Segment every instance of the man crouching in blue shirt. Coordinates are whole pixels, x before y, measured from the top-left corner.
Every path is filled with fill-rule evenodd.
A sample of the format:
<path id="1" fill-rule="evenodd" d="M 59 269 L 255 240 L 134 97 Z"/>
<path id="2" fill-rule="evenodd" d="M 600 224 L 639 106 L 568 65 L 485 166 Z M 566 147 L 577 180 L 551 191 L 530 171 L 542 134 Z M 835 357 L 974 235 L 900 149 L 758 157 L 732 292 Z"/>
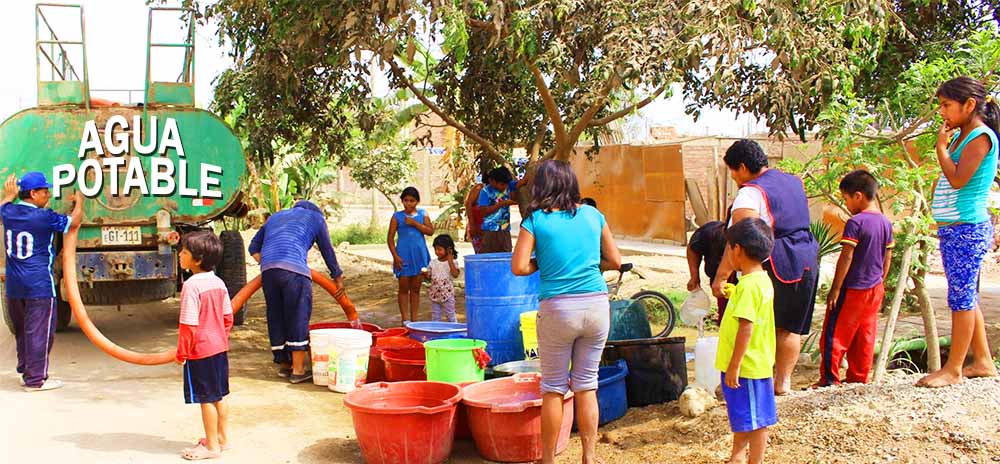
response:
<path id="1" fill-rule="evenodd" d="M 78 190 L 74 196 L 74 205 L 71 216 L 59 214 L 47 208 L 51 198 L 50 185 L 42 172 L 28 172 L 19 182 L 13 174 L 6 180 L 0 213 L 5 233 L 3 238 L 6 252 L 6 304 L 15 332 L 17 355 L 17 372 L 21 375 L 25 391 L 33 392 L 57 389 L 64 385 L 60 380 L 48 378 L 49 354 L 52 348 L 57 321 L 55 286 L 52 267 L 54 257 L 53 246 L 56 233 L 64 233 L 81 225 L 83 197 Z M 17 197 L 17 203 L 11 203 Z"/>
<path id="2" fill-rule="evenodd" d="M 312 379 L 312 373 L 305 370 L 306 353 L 309 348 L 309 325 L 312 309 L 312 288 L 311 271 L 308 265 L 308 253 L 313 244 L 317 244 L 331 275 L 339 287 L 343 285 L 343 275 L 331 243 L 325 217 L 317 205 L 305 200 L 300 200 L 291 208 L 273 214 L 255 235 L 250 243 L 248 251 L 261 266 L 262 284 L 265 298 L 269 340 L 275 363 L 280 364 L 278 375 L 296 384 Z"/>

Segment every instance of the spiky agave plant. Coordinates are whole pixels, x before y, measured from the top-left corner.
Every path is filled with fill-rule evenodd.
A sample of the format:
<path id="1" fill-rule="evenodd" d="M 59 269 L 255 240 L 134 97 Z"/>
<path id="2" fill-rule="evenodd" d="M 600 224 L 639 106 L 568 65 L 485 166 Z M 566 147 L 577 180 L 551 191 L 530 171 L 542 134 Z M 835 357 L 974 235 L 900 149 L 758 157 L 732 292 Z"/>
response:
<path id="1" fill-rule="evenodd" d="M 839 241 L 839 237 L 831 231 L 830 225 L 821 221 L 815 221 L 810 224 L 810 230 L 816 239 L 819 245 L 818 259 L 820 260 L 824 257 L 830 254 L 839 252 L 841 248 Z"/>

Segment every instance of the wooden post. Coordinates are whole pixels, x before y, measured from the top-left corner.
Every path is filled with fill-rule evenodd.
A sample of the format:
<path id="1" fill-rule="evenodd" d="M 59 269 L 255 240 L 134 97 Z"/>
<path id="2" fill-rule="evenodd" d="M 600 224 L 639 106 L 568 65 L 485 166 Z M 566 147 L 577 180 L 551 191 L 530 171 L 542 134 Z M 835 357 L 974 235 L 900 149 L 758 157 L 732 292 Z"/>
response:
<path id="1" fill-rule="evenodd" d="M 907 247 L 902 258 L 901 267 L 899 276 L 891 304 L 889 317 L 885 325 L 879 355 L 876 362 L 876 366 L 873 378 L 873 383 L 880 383 L 885 374 L 889 358 L 889 353 L 894 335 L 895 327 L 903 298 L 909 278 L 913 246 Z M 928 347 L 931 345 L 928 341 Z"/>

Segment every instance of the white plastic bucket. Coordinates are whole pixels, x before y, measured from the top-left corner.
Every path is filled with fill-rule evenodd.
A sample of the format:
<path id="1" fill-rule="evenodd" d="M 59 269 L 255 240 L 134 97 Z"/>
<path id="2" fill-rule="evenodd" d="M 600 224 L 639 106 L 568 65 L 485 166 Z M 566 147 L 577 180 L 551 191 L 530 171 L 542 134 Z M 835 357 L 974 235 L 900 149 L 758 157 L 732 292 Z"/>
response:
<path id="1" fill-rule="evenodd" d="M 327 336 L 328 346 L 328 388 L 334 392 L 347 393 L 364 384 L 366 381 L 370 349 L 372 342 L 372 337 L 370 333 L 362 330 L 348 329 L 327 329 L 331 331 Z"/>
<path id="2" fill-rule="evenodd" d="M 715 360 L 719 341 L 718 337 L 704 337 L 697 339 L 695 347 L 695 383 L 713 394 L 721 382 L 720 373 L 715 367 Z"/>
<path id="3" fill-rule="evenodd" d="M 316 329 L 310 331 L 310 347 L 313 377 L 313 382 L 315 385 L 324 386 L 328 385 L 328 375 L 329 337 L 330 333 L 339 329 Z M 322 375 L 316 375 L 317 373 Z"/>

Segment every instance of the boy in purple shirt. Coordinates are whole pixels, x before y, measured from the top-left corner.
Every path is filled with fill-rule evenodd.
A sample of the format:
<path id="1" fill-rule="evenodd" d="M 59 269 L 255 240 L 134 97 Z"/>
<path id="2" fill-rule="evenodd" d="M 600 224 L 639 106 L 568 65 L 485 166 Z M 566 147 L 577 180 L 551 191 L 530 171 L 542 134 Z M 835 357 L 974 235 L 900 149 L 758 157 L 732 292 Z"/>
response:
<path id="1" fill-rule="evenodd" d="M 848 365 L 845 382 L 866 383 L 873 362 L 877 317 L 884 298 L 883 281 L 888 273 L 894 241 L 891 222 L 879 211 L 875 202 L 878 186 L 876 179 L 867 171 L 855 170 L 843 178 L 839 187 L 848 209 L 853 215 L 846 224 L 841 241 L 842 249 L 827 301 L 827 311 L 820 343 L 821 351 L 820 379 L 816 386 L 838 385 L 841 381 L 839 368 L 846 353 Z"/>

